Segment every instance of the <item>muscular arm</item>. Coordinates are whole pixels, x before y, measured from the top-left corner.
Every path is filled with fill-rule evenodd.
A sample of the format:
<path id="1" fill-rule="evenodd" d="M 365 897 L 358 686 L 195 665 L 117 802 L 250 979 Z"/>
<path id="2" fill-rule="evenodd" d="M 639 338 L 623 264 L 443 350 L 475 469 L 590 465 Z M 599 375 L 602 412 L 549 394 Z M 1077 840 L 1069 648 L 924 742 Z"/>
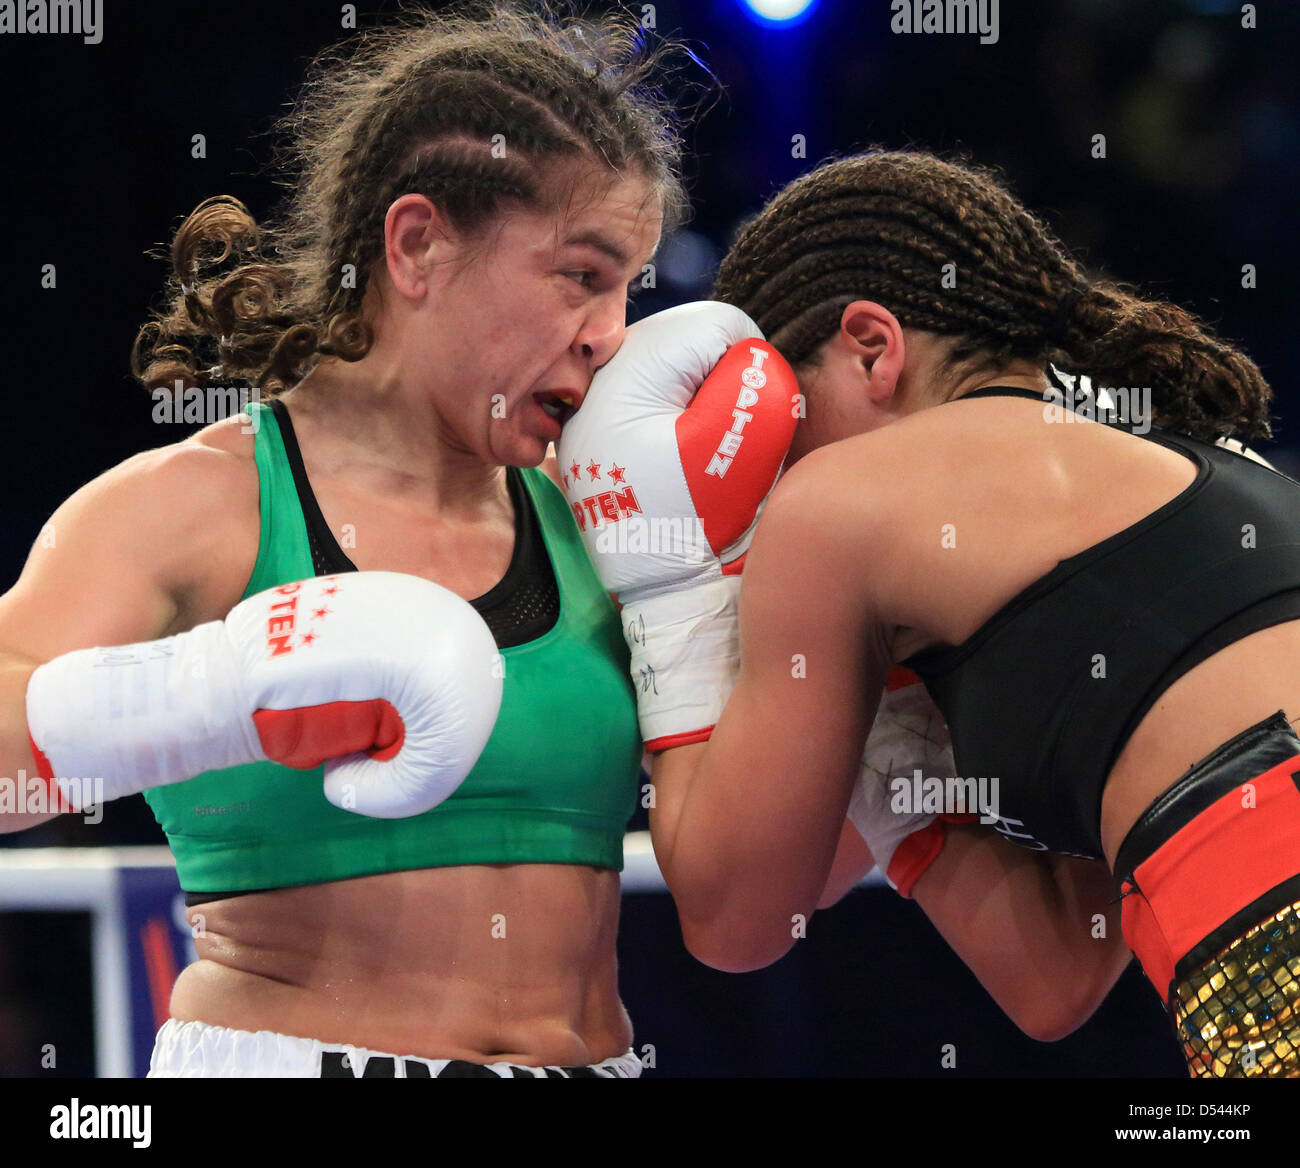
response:
<path id="1" fill-rule="evenodd" d="M 1112 879 L 1104 863 L 1021 849 L 1002 840 L 985 827 L 950 827 L 942 853 L 916 883 L 912 894 L 931 921 L 1007 1015 L 1030 1037 L 1052 1042 L 1073 1032 L 1095 1012 L 1128 964 L 1131 956 L 1123 941 Z"/>
<path id="2" fill-rule="evenodd" d="M 231 531 L 248 527 L 256 554 L 256 473 L 227 452 L 191 442 L 135 456 L 82 488 L 58 508 L 33 549 L 17 582 L 0 600 L 0 784 L 14 784 L 20 772 L 35 773 L 27 731 L 26 690 L 31 673 L 41 664 L 74 649 L 151 640 L 212 617 L 206 610 L 252 567 L 249 550 Z M 0 832 L 18 831 L 55 817 L 55 813 L 10 813 L 0 813 Z"/>
<path id="3" fill-rule="evenodd" d="M 1112 879 L 1104 863 L 1014 847 L 985 826 L 948 826 L 944 848 L 914 886 L 912 895 L 936 928 L 1008 1016 L 1027 1034 L 1041 1041 L 1054 1041 L 1071 1033 L 1093 1015 L 1132 958 L 1123 941 Z M 818 907 L 829 907 L 843 897 L 874 865 L 870 852 L 851 822 L 845 821 L 831 874 Z"/>
<path id="4" fill-rule="evenodd" d="M 783 480 L 768 506 L 747 561 L 741 613 L 742 671 L 711 741 L 664 752 L 655 758 L 651 828 L 657 857 L 679 911 L 685 943 L 700 960 L 721 969 L 743 971 L 775 961 L 794 944 L 793 922 L 857 880 L 871 865 L 870 853 L 844 817 L 866 736 L 890 662 L 886 630 L 866 585 L 872 557 L 887 558 L 888 548 L 861 515 L 835 515 L 826 508 L 837 468 L 812 455 Z M 979 828 L 954 828 L 943 851 L 913 891 L 935 926 L 1021 1028 L 1041 1039 L 1059 1038 L 1086 1020 L 1128 963 L 1105 865 L 1022 851 Z M 1093 939 L 1094 916 L 1103 917 L 1102 938 Z"/>
<path id="5" fill-rule="evenodd" d="M 793 945 L 795 917 L 810 917 L 825 886 L 870 724 L 889 665 L 888 647 L 863 586 L 863 544 L 871 538 L 863 523 L 826 506 L 825 486 L 814 472 L 826 453 L 819 451 L 788 472 L 770 499 L 747 558 L 741 608 L 741 671 L 726 708 L 709 742 L 664 752 L 655 759 L 651 831 L 660 868 L 676 901 L 686 946 L 705 963 L 734 972 L 758 968 L 780 958 Z"/>

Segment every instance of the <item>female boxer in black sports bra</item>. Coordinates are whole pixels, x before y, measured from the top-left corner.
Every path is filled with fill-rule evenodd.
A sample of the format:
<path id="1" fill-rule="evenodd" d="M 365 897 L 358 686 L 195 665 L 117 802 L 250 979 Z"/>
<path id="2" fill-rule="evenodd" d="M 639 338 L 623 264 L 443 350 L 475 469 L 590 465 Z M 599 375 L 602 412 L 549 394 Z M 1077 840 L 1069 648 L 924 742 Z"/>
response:
<path id="1" fill-rule="evenodd" d="M 907 662 L 921 675 L 950 726 L 958 775 L 1000 777 L 1000 828 L 1028 846 L 1106 859 L 1123 893 L 1123 934 L 1174 1016 L 1192 1074 L 1222 1076 L 1300 1074 L 1300 743 L 1289 723 L 1300 709 L 1300 484 L 1214 442 L 1268 436 L 1270 389 L 1253 363 L 1182 310 L 1088 280 L 1056 239 L 987 172 L 910 152 L 868 154 L 828 164 L 784 189 L 749 226 L 724 261 L 714 295 L 747 311 L 795 368 L 808 410 L 753 542 L 744 573 L 740 679 L 709 742 L 668 751 L 657 758 L 658 853 L 693 952 L 721 968 L 756 968 L 792 946 L 791 915 L 809 912 L 823 889 L 857 771 L 850 743 L 861 747 L 890 665 Z M 941 861 L 915 885 L 920 904 L 971 919 L 988 907 L 990 890 L 937 878 Z M 1052 387 L 1052 366 L 1114 388 L 1128 424 L 1101 424 L 1095 401 Z"/>

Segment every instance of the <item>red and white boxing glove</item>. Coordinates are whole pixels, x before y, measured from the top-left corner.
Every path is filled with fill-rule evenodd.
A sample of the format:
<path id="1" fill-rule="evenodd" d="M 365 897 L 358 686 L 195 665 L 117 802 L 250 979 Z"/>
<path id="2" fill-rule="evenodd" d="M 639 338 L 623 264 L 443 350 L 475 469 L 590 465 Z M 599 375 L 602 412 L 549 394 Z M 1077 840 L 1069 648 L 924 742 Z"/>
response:
<path id="1" fill-rule="evenodd" d="M 89 779 L 97 802 L 188 779 L 202 772 L 269 760 L 305 770 L 325 763 L 324 794 L 333 805 L 368 816 L 394 818 L 426 812 L 451 794 L 471 770 L 491 735 L 502 698 L 502 675 L 494 637 L 470 603 L 430 581 L 394 572 L 359 572 L 302 581 L 264 591 L 238 604 L 225 618 L 158 641 L 66 653 L 35 669 L 27 688 L 28 727 L 40 774 L 55 783 L 74 811 Z"/>
<path id="2" fill-rule="evenodd" d="M 947 778 L 956 774 L 948 727 L 917 675 L 904 667 L 891 669 L 865 748 L 862 767 L 846 813 L 891 886 L 908 898 L 915 883 L 941 852 L 945 837 L 945 821 L 975 817 L 928 814 L 914 806 L 912 778 L 918 768 L 924 777 Z M 897 792 L 893 785 L 895 779 L 907 780 Z"/>
<path id="3" fill-rule="evenodd" d="M 637 693 L 641 733 L 648 749 L 657 750 L 707 739 L 734 685 L 739 665 L 738 608 L 739 574 L 762 504 L 774 485 L 795 430 L 798 387 L 792 371 L 744 312 L 721 302 L 700 302 L 665 310 L 630 326 L 616 355 L 597 372 L 579 411 L 566 423 L 557 450 L 567 494 L 588 551 L 605 588 L 619 596 Z"/>

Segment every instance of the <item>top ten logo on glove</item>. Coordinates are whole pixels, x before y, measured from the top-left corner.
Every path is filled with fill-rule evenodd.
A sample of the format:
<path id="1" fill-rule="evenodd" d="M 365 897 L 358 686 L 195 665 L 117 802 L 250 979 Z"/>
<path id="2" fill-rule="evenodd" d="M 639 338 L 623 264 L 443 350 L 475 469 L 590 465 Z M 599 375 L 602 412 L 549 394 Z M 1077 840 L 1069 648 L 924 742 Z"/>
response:
<path id="1" fill-rule="evenodd" d="M 791 406 L 795 381 L 780 355 L 764 342 L 751 320 L 730 306 L 711 302 L 673 308 L 633 325 L 616 357 L 597 373 L 582 409 L 567 423 L 560 445 L 565 493 L 592 552 L 675 552 L 691 563 L 718 556 L 743 535 L 754 520 L 756 505 L 770 489 L 793 432 L 797 413 Z"/>

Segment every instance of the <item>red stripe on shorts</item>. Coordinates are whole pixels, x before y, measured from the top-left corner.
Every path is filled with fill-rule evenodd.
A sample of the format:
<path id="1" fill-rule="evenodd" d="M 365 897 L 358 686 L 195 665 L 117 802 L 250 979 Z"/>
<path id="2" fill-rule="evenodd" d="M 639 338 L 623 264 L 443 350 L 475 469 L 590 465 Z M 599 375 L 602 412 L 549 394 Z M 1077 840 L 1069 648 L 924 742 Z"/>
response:
<path id="1" fill-rule="evenodd" d="M 1122 924 L 1123 935 L 1154 985 L 1165 994 L 1173 980 L 1177 963 L 1223 922 L 1300 871 L 1300 791 L 1293 776 L 1300 768 L 1300 754 L 1227 792 L 1169 839 L 1134 871 L 1137 888 L 1123 899 Z"/>

